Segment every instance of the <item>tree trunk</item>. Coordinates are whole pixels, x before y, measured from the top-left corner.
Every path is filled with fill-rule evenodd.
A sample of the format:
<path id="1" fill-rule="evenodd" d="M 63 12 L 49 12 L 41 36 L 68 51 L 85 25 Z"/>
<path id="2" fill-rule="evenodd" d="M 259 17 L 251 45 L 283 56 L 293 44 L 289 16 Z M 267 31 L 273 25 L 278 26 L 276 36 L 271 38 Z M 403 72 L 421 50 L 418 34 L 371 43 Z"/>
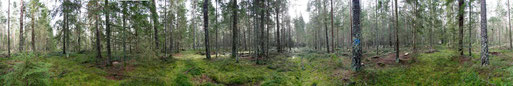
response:
<path id="1" fill-rule="evenodd" d="M 237 0 L 233 0 L 233 4 L 232 2 L 233 8 L 232 7 L 233 15 L 233 23 L 232 27 L 233 25 L 232 32 L 232 58 L 236 58 L 236 61 L 238 64 L 239 60 L 239 59 L 237 55 L 238 54 L 237 49 L 238 34 L 237 21 L 238 20 L 237 17 L 238 9 L 237 11 L 238 7 L 237 4 Z"/>
<path id="2" fill-rule="evenodd" d="M 324 14 L 323 19 L 325 20 L 323 20 L 325 28 L 325 37 L 326 43 L 327 53 L 331 53 L 330 50 L 329 39 L 328 28 L 327 17 L 326 4 L 327 3 L 323 2 L 323 6 L 324 4 L 323 8 L 325 13 Z"/>
<path id="3" fill-rule="evenodd" d="M 101 33 L 99 29 L 100 28 L 99 25 L 99 18 L 97 14 L 95 25 L 96 35 L 96 47 L 97 55 L 97 59 L 101 59 L 102 58 L 101 53 L 101 42 L 100 37 L 101 39 L 100 34 Z M 97 63 L 98 64 L 99 64 L 98 60 Z"/>
<path id="4" fill-rule="evenodd" d="M 218 39 L 218 17 L 217 10 L 218 10 L 217 6 L 219 3 L 218 2 L 220 1 L 216 0 L 215 15 L 215 43 L 216 51 L 215 49 L 216 55 L 216 59 L 218 57 L 220 52 L 219 48 Z"/>
<path id="5" fill-rule="evenodd" d="M 23 30 L 23 18 L 24 18 L 23 14 L 24 10 L 23 9 L 24 7 L 23 0 L 20 0 L 21 4 L 20 2 L 21 5 L 20 10 L 20 31 L 19 35 L 20 33 L 19 40 L 20 38 L 19 45 L 19 52 L 21 53 L 23 50 L 24 42 L 23 33 L 24 35 Z"/>
<path id="6" fill-rule="evenodd" d="M 353 26 L 350 26 L 350 35 L 349 33 L 350 37 L 349 40 L 350 40 L 348 44 L 352 44 L 353 42 L 352 38 L 353 40 Z M 353 22 L 353 17 L 354 13 L 353 15 L 353 10 L 350 10 L 349 15 L 350 13 L 350 25 L 353 25 L 354 21 Z M 352 8 L 354 3 L 352 2 L 355 0 L 349 0 L 350 2 L 351 9 L 354 9 Z"/>
<path id="7" fill-rule="evenodd" d="M 432 49 L 433 49 L 433 32 L 434 24 L 435 24 L 433 20 L 429 22 L 433 25 L 430 25 L 429 34 L 428 32 L 429 36 L 429 48 Z M 430 5 L 430 15 L 432 19 L 435 19 L 435 15 L 434 14 L 435 10 L 434 7 L 436 6 Z M 434 4 L 433 3 L 432 1 L 434 0 L 430 0 L 430 4 Z"/>
<path id="8" fill-rule="evenodd" d="M 277 50 L 280 54 L 282 51 L 282 49 L 280 41 L 280 29 L 279 14 L 280 4 L 277 4 L 277 7 L 275 8 L 276 12 L 276 20 L 277 30 L 276 28 L 277 32 L 276 31 L 277 36 L 276 40 L 277 42 Z M 279 2 L 279 0 L 276 1 Z"/>
<path id="9" fill-rule="evenodd" d="M 75 28 L 77 31 L 77 46 L 75 46 L 79 49 L 76 51 L 80 52 L 81 50 L 81 42 L 80 33 L 81 35 L 80 30 L 82 28 Z M 79 18 L 79 20 L 80 20 L 80 19 Z"/>
<path id="10" fill-rule="evenodd" d="M 271 17 L 269 16 L 271 15 L 269 11 L 270 11 L 271 8 L 270 7 L 266 7 L 265 11 L 266 9 L 265 18 L 266 16 L 265 20 L 267 23 L 265 25 L 265 31 L 266 29 L 265 38 L 266 38 L 265 41 L 266 41 L 265 46 L 266 46 L 265 48 L 265 52 L 266 56 L 269 56 L 270 44 L 270 36 L 271 38 L 270 30 L 271 22 L 267 22 L 270 21 Z M 270 1 L 267 1 L 266 4 L 266 6 L 271 6 L 270 3 Z"/>
<path id="11" fill-rule="evenodd" d="M 412 18 L 413 21 L 412 24 L 413 22 L 412 26 L 413 24 L 412 31 L 413 36 L 412 38 L 412 42 L 413 40 L 412 45 L 412 54 L 414 54 L 414 56 L 417 52 L 417 44 L 416 46 L 417 42 L 416 44 L 417 41 L 416 36 L 417 36 L 416 32 L 417 24 L 418 23 L 415 18 L 419 18 L 416 16 L 418 16 L 417 12 L 418 8 L 417 5 L 417 1 L 413 1 L 415 2 L 414 5 L 414 14 L 412 14 L 416 17 Z"/>
<path id="12" fill-rule="evenodd" d="M 472 29 L 473 31 L 472 26 L 472 17 L 471 19 L 472 15 L 471 17 L 472 11 L 472 6 L 471 2 L 472 4 L 471 0 L 469 0 L 468 4 L 469 8 L 469 35 L 468 33 L 469 37 L 469 42 L 468 46 L 469 46 L 468 50 L 469 56 L 472 56 Z M 509 7 L 509 0 L 508 1 L 508 9 Z M 508 18 L 508 19 L 509 20 L 511 18 Z M 509 16 L 509 14 L 507 15 Z M 511 23 L 509 24 L 511 25 Z M 511 28 L 511 26 L 509 27 Z M 510 36 L 511 38 L 511 35 Z"/>
<path id="13" fill-rule="evenodd" d="M 260 45 L 260 51 L 257 57 L 257 59 L 256 63 L 258 64 L 262 64 L 261 59 L 262 58 L 266 57 L 264 55 L 265 44 L 264 46 L 264 12 L 261 7 L 265 7 L 265 3 L 264 5 L 265 1 L 263 0 L 258 0 L 258 1 L 260 5 L 260 11 L 259 9 L 260 13 L 260 37 L 259 35 L 260 41 L 259 39 Z"/>
<path id="14" fill-rule="evenodd" d="M 361 13 L 360 4 L 360 0 L 352 0 L 352 11 L 354 15 L 352 17 L 353 24 L 352 25 L 354 33 L 352 35 L 354 36 L 353 41 L 354 41 L 352 46 L 353 50 L 352 51 L 353 55 L 352 58 L 352 62 L 351 66 L 353 70 L 357 71 L 361 70 L 361 63 L 362 51 L 362 47 L 360 43 L 361 36 L 360 21 L 360 11 Z"/>
<path id="15" fill-rule="evenodd" d="M 156 9 L 156 3 L 158 3 L 154 0 L 152 0 L 152 6 L 150 10 L 151 10 L 151 13 L 154 26 L 153 24 L 154 33 L 155 47 L 156 48 L 158 52 L 159 46 L 157 45 L 159 45 L 158 30 L 159 25 L 160 25 L 158 21 L 158 15 L 156 11 L 157 7 Z"/>
<path id="16" fill-rule="evenodd" d="M 170 45 L 169 46 L 171 47 L 169 49 L 171 50 L 169 51 L 171 54 L 172 57 L 173 52 L 174 53 L 173 51 L 174 47 L 173 43 L 174 45 L 173 36 L 173 31 L 174 23 L 177 22 L 179 22 L 175 20 L 175 22 L 172 21 L 175 19 L 175 17 L 174 13 L 170 13 L 174 16 L 172 16 L 172 20 L 171 19 L 170 24 L 169 28 L 170 27 L 169 32 L 170 34 L 169 35 L 170 41 L 169 39 Z M 173 4 L 174 0 L 172 0 L 170 1 L 171 5 L 170 3 L 170 9 L 173 9 L 174 3 Z"/>
<path id="17" fill-rule="evenodd" d="M 209 34 L 208 29 L 208 3 L 210 3 L 209 0 L 205 0 L 203 4 L 203 6 L 204 10 L 203 8 L 204 16 L 204 25 L 205 37 L 205 41 L 206 57 L 207 59 L 211 59 L 209 47 L 210 47 L 209 44 L 209 37 L 208 32 Z"/>
<path id="18" fill-rule="evenodd" d="M 193 18 L 191 19 L 192 21 L 192 29 L 191 27 L 193 41 L 192 46 L 193 50 L 196 50 L 196 26 L 195 17 L 196 19 L 194 12 L 193 14 Z"/>
<path id="19" fill-rule="evenodd" d="M 375 21 L 375 32 L 374 30 L 375 34 L 374 33 L 375 37 L 375 42 L 373 44 L 375 45 L 376 49 L 376 55 L 379 55 L 379 49 L 378 38 L 379 40 L 378 36 L 379 32 L 377 31 L 379 30 L 378 27 L 379 24 L 378 23 L 379 19 L 378 21 L 379 18 L 378 15 L 378 0 L 376 0 L 376 4 L 375 15 L 376 20 Z"/>
<path id="20" fill-rule="evenodd" d="M 481 0 L 481 48 L 482 46 L 481 53 L 481 65 L 487 65 L 489 64 L 488 51 L 488 44 L 487 27 L 487 19 L 486 0 Z"/>
<path id="21" fill-rule="evenodd" d="M 170 19 L 168 13 L 169 13 L 167 5 L 168 4 L 165 0 L 164 2 L 165 3 L 164 6 L 164 17 L 163 21 L 164 29 L 163 28 L 164 32 L 164 42 L 163 44 L 164 50 L 163 50 L 166 57 L 168 54 L 168 49 L 169 51 L 168 46 L 168 40 L 167 42 L 168 38 L 168 30 L 171 25 L 167 25 L 170 24 Z"/>
<path id="22" fill-rule="evenodd" d="M 389 29 L 388 39 L 390 40 L 388 40 L 389 44 L 388 42 L 389 47 L 393 47 L 394 46 L 393 41 L 395 37 L 393 35 L 394 31 L 393 33 L 394 30 L 392 29 L 395 28 L 393 24 L 392 26 L 392 22 L 396 23 L 395 22 L 394 19 L 390 18 L 391 20 L 393 20 L 388 23 L 387 24 L 387 25 Z M 395 6 L 396 5 L 392 5 L 390 9 L 390 10 L 394 10 Z M 394 15 L 393 16 L 394 12 L 393 14 L 394 11 L 390 11 L 390 13 L 393 17 Z"/>
<path id="23" fill-rule="evenodd" d="M 110 35 L 111 37 L 110 22 L 109 24 L 110 20 L 110 19 L 109 15 L 110 17 L 109 10 L 110 12 L 109 3 L 108 1 L 110 0 L 105 0 L 105 4 L 104 2 L 105 6 L 104 9 L 105 13 L 106 25 L 106 33 L 107 49 L 107 65 L 109 66 L 111 65 L 111 61 L 110 63 L 112 55 L 111 52 L 111 40 Z"/>
<path id="24" fill-rule="evenodd" d="M 32 26 L 31 24 L 32 29 L 31 36 L 32 46 L 31 44 L 32 48 L 32 51 L 35 52 L 36 51 L 35 42 L 35 17 L 34 13 L 35 15 L 34 10 L 31 15 L 32 15 L 32 19 L 31 17 L 32 21 L 31 19 L 32 23 Z"/>
<path id="25" fill-rule="evenodd" d="M 331 14 L 331 42 L 332 46 L 331 44 L 332 48 L 331 47 L 333 53 L 335 50 L 335 40 L 336 38 L 334 36 L 334 19 L 333 4 L 333 0 L 330 0 L 330 4 L 331 8 L 330 6 Z"/>
<path id="26" fill-rule="evenodd" d="M 394 9 L 395 13 L 395 41 L 396 39 L 395 45 L 395 49 L 396 59 L 395 59 L 398 64 L 399 62 L 399 52 L 400 54 L 399 47 L 399 39 L 398 35 L 399 25 L 398 18 L 399 20 L 398 15 L 398 11 L 397 7 L 398 9 L 398 3 L 397 5 L 398 1 L 396 0 L 395 1 L 395 11 Z"/>
<path id="27" fill-rule="evenodd" d="M 513 49 L 513 44 L 512 35 L 511 28 L 512 30 L 511 23 L 511 19 L 510 15 L 511 17 L 510 12 L 510 3 L 509 2 L 511 1 L 507 0 L 507 5 L 508 3 L 507 8 L 508 6 L 507 10 L 508 8 L 508 23 L 509 29 L 508 27 L 509 33 L 509 37 L 508 35 L 509 39 L 510 43 L 509 42 L 510 49 Z"/>
<path id="28" fill-rule="evenodd" d="M 8 57 L 10 57 L 11 53 L 11 48 L 10 44 L 11 46 L 10 41 L 11 36 L 10 33 L 10 2 L 11 4 L 10 0 L 8 0 L 8 11 L 7 15 L 8 13 L 7 23 L 7 27 L 8 31 L 7 29 L 8 36 L 7 34 L 8 41 L 7 39 L 8 43 Z"/>
<path id="29" fill-rule="evenodd" d="M 66 33 L 67 35 L 66 31 L 67 27 L 66 28 L 67 23 L 66 25 L 67 17 L 67 12 L 65 10 L 67 10 L 67 5 L 65 3 L 69 1 L 67 0 L 63 3 L 64 8 L 63 9 L 64 11 L 63 16 L 63 22 L 61 23 L 63 23 L 62 27 L 63 31 L 62 29 L 63 35 L 62 33 L 63 39 L 62 37 L 63 47 L 63 54 L 66 54 L 66 40 L 67 36 Z"/>
<path id="30" fill-rule="evenodd" d="M 122 12 L 123 14 L 122 19 L 123 17 L 122 22 L 123 22 L 122 24 L 122 28 L 125 30 L 122 30 L 123 36 L 122 44 L 123 48 L 123 62 L 126 62 L 127 55 L 126 48 L 127 30 L 126 24 L 127 20 L 126 22 L 127 14 L 128 14 L 127 11 L 127 4 L 126 2 L 122 2 Z M 99 36 L 98 30 L 97 32 L 97 36 Z M 97 41 L 99 41 L 99 38 L 97 38 Z M 96 43 L 99 45 L 98 43 L 100 42 Z M 101 53 L 100 51 L 99 53 Z"/>
<path id="31" fill-rule="evenodd" d="M 458 50 L 460 55 L 463 56 L 464 56 L 463 49 L 463 39 L 464 35 L 463 32 L 464 26 L 463 28 L 464 24 L 464 8 L 466 8 L 462 6 L 464 6 L 464 0 L 459 0 L 458 6 L 459 6 L 458 16 L 459 24 L 459 46 Z"/>

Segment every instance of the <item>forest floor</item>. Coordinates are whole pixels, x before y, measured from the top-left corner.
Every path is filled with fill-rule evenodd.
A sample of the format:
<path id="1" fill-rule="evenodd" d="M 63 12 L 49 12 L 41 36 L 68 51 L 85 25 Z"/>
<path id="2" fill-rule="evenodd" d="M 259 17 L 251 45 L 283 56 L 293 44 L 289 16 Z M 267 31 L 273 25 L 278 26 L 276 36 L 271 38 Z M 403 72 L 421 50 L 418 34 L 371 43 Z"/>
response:
<path id="1" fill-rule="evenodd" d="M 69 57 L 53 54 L 41 55 L 33 60 L 49 64 L 48 69 L 50 86 L 117 86 L 121 85 L 136 86 L 199 86 L 254 86 L 298 86 L 315 86 L 366 85 L 450 85 L 513 85 L 513 51 L 507 50 L 491 50 L 490 66 L 480 66 L 479 52 L 474 52 L 473 57 L 459 57 L 454 50 L 443 48 L 437 48 L 437 50 L 421 51 L 416 55 L 406 52 L 401 54 L 401 63 L 395 63 L 394 54 L 373 55 L 369 54 L 364 55 L 363 62 L 363 70 L 359 72 L 351 71 L 350 66 L 351 60 L 348 58 L 348 54 L 323 54 L 313 50 L 305 50 L 299 49 L 294 52 L 281 54 L 271 53 L 271 58 L 266 61 L 264 65 L 256 65 L 252 58 L 247 55 L 242 55 L 240 62 L 236 64 L 234 59 L 226 56 L 217 57 L 213 56 L 213 60 L 204 60 L 205 55 L 201 55 L 196 51 L 184 51 L 178 54 L 173 55 L 174 59 L 166 61 L 158 59 L 149 59 L 141 58 L 128 60 L 124 62 L 117 63 L 112 66 L 107 68 L 99 67 L 95 66 L 94 54 L 70 54 Z M 0 58 L 0 77 L 0 84 L 6 82 L 5 76 L 14 70 L 13 66 L 25 62 L 15 58 L 27 55 L 19 55 L 12 58 Z"/>

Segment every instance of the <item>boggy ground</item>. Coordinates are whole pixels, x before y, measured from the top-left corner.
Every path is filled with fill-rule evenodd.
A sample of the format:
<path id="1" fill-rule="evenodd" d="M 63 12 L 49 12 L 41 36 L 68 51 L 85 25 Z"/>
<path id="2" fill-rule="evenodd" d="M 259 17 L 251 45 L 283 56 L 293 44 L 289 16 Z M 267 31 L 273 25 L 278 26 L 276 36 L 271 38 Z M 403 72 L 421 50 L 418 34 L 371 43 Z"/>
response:
<path id="1" fill-rule="evenodd" d="M 174 55 L 174 59 L 169 59 L 166 61 L 159 59 L 136 58 L 128 59 L 124 62 L 122 60 L 118 63 L 111 67 L 99 67 L 94 64 L 94 54 L 72 54 L 68 57 L 50 54 L 38 56 L 34 61 L 48 63 L 49 85 L 54 86 L 67 86 L 71 85 L 88 86 L 118 86 L 122 85 L 137 86 L 145 85 L 160 86 L 270 86 L 310 86 L 314 85 L 321 86 L 360 85 L 465 85 L 513 85 L 513 52 L 509 50 L 492 50 L 490 61 L 492 65 L 486 66 L 481 66 L 478 52 L 475 52 L 472 57 L 459 57 L 454 50 L 439 48 L 432 52 L 425 52 L 414 55 L 408 52 L 401 53 L 401 62 L 396 64 L 394 54 L 386 53 L 382 55 L 364 55 L 363 62 L 364 70 L 356 72 L 350 70 L 350 59 L 342 54 L 326 54 L 318 53 L 313 50 L 300 49 L 293 53 L 275 54 L 271 54 L 272 58 L 268 59 L 263 65 L 256 65 L 254 59 L 249 55 L 243 55 L 240 62 L 235 64 L 235 60 L 224 55 L 217 57 L 213 56 L 213 60 L 203 60 L 204 56 L 195 51 L 185 51 Z M 24 62 L 14 58 L 1 58 L 2 76 L 13 70 L 13 65 Z M 5 79 L 0 79 L 0 83 L 4 83 Z"/>

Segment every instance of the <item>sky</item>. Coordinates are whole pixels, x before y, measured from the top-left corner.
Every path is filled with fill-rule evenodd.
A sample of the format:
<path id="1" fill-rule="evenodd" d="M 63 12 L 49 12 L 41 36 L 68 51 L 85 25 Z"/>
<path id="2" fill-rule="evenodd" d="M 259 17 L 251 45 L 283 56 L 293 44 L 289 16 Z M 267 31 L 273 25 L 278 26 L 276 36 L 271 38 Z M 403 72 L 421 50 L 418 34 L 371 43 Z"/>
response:
<path id="1" fill-rule="evenodd" d="M 309 16 L 310 18 L 309 11 L 308 13 L 307 8 L 308 0 L 290 0 L 289 3 L 289 9 L 288 14 L 293 18 L 297 17 L 301 15 L 303 16 L 306 22 L 307 22 L 310 20 Z M 496 14 L 489 11 L 494 10 L 499 2 L 505 5 L 502 7 L 506 7 L 506 1 L 504 0 L 487 0 L 487 8 L 489 12 L 489 16 L 488 17 L 495 15 Z M 1 15 L 7 16 L 7 1 L 9 0 L 0 0 L 0 8 Z M 39 0 L 43 3 L 50 9 L 54 9 L 55 7 L 58 3 L 55 2 L 55 0 Z M 369 3 L 375 0 L 361 0 L 364 2 L 360 3 L 365 7 L 375 3 Z M 17 15 L 19 13 L 15 13 L 11 12 L 11 18 L 19 18 L 19 14 L 18 16 L 12 16 L 12 15 L 16 14 Z M 11 3 L 15 2 L 19 5 L 20 0 L 11 0 Z M 186 4 L 188 5 L 187 8 L 190 8 L 189 1 L 190 0 L 187 0 Z M 19 9 L 19 7 L 11 7 L 11 10 L 12 12 L 12 9 Z M 62 19 L 60 18 L 51 19 L 54 21 L 55 20 Z M 23 0 L 26 2 L 31 1 L 29 0 Z M 210 0 L 213 1 L 215 0 Z"/>
<path id="2" fill-rule="evenodd" d="M 299 16 L 303 15 L 303 17 L 305 20 L 305 22 L 308 22 L 309 21 L 309 17 L 310 17 L 308 12 L 307 11 L 308 0 L 290 0 L 289 3 L 289 7 L 290 5 L 288 12 L 288 14 L 292 17 L 290 18 L 295 18 Z M 191 2 L 192 1 L 188 0 L 186 2 L 187 7 L 186 5 L 187 10 L 188 9 L 192 9 L 191 4 L 190 6 Z M 215 0 L 211 0 L 211 1 L 213 4 L 213 6 L 216 6 Z M 189 11 L 188 15 L 190 16 L 190 11 Z M 188 19 L 189 18 L 191 17 L 188 17 Z"/>
<path id="3" fill-rule="evenodd" d="M 290 14 L 292 18 L 296 18 L 300 16 L 304 16 L 303 17 L 305 20 L 305 22 L 309 22 L 310 18 L 310 15 L 308 11 L 307 10 L 308 0 L 290 0 L 289 3 L 290 1 L 289 5 L 290 3 L 289 7 L 290 6 L 288 11 L 289 11 L 288 13 Z"/>

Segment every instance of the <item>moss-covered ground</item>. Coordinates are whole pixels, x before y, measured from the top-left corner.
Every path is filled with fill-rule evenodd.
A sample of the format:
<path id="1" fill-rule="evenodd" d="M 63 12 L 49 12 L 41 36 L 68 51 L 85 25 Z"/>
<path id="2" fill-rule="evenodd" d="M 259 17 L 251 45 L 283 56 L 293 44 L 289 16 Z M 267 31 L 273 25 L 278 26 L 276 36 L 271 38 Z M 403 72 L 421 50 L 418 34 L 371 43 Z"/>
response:
<path id="1" fill-rule="evenodd" d="M 47 63 L 50 65 L 48 69 L 49 77 L 48 81 L 50 86 L 242 86 L 310 86 L 314 85 L 319 86 L 362 85 L 392 85 L 396 86 L 413 85 L 461 85 L 465 86 L 484 85 L 490 85 L 509 86 L 513 85 L 513 52 L 509 50 L 490 50 L 495 53 L 490 58 L 491 65 L 481 67 L 479 53 L 475 52 L 472 57 L 459 57 L 455 51 L 450 49 L 440 48 L 438 52 L 428 53 L 421 53 L 409 57 L 416 59 L 404 63 L 384 64 L 377 65 L 368 57 L 364 57 L 364 70 L 356 72 L 350 70 L 350 66 L 351 60 L 343 54 L 328 54 L 316 53 L 315 51 L 303 50 L 294 53 L 278 54 L 271 54 L 272 57 L 266 60 L 265 64 L 261 65 L 256 65 L 254 59 L 247 57 L 242 57 L 240 63 L 235 63 L 235 59 L 222 56 L 218 57 L 213 56 L 214 60 L 205 60 L 203 55 L 199 55 L 196 51 L 184 51 L 174 55 L 173 59 L 168 60 L 154 59 L 141 60 L 142 56 L 138 59 L 123 59 L 120 64 L 109 67 L 98 67 L 95 63 L 95 54 L 71 54 L 68 56 L 50 54 L 38 55 L 30 61 L 35 61 Z M 18 62 L 15 58 L 20 56 L 14 56 L 11 58 L 0 58 L 1 63 L 0 66 L 2 76 L 11 71 L 13 66 Z M 8 82 L 4 79 L 0 79 L 1 83 Z M 385 55 L 378 58 L 385 58 Z"/>

